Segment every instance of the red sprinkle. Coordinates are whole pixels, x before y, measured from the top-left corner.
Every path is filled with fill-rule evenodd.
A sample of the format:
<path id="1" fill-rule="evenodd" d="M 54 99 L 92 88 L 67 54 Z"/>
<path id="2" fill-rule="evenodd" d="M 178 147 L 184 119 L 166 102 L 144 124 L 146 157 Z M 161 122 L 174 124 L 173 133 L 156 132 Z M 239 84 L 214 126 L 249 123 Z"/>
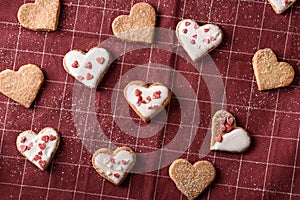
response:
<path id="1" fill-rule="evenodd" d="M 227 133 L 231 131 L 232 129 L 232 127 L 231 126 L 227 124 L 226 127 L 226 131 Z"/>
<path id="2" fill-rule="evenodd" d="M 44 160 L 40 160 L 39 163 L 40 166 L 43 167 L 46 165 L 46 161 Z"/>
<path id="3" fill-rule="evenodd" d="M 205 28 L 204 31 L 205 33 L 209 32 L 209 28 Z"/>
<path id="4" fill-rule="evenodd" d="M 149 106 L 148 109 L 151 110 L 154 108 L 151 106 Z"/>
<path id="5" fill-rule="evenodd" d="M 41 150 L 39 153 L 38 151 L 38 155 L 42 156 L 43 154 Z"/>
<path id="6" fill-rule="evenodd" d="M 20 145 L 21 152 L 25 152 L 27 150 L 27 146 L 25 145 Z"/>
<path id="7" fill-rule="evenodd" d="M 194 27 L 194 29 L 198 29 L 200 26 L 197 24 L 195 24 Z"/>
<path id="8" fill-rule="evenodd" d="M 42 136 L 41 139 L 43 141 L 46 143 L 48 142 L 49 138 L 49 136 L 45 135 L 46 136 Z"/>
<path id="9" fill-rule="evenodd" d="M 28 146 L 31 147 L 33 147 L 33 142 L 30 142 Z"/>
<path id="10" fill-rule="evenodd" d="M 158 109 L 160 107 L 158 105 L 154 105 L 153 107 L 154 109 Z"/>
<path id="11" fill-rule="evenodd" d="M 78 68 L 79 66 L 78 61 L 74 61 L 71 66 L 74 68 Z"/>
<path id="12" fill-rule="evenodd" d="M 114 177 L 119 178 L 119 174 L 117 172 L 116 174 L 115 172 Z"/>
<path id="13" fill-rule="evenodd" d="M 210 36 L 210 40 L 213 41 L 217 40 L 216 39 L 214 36 Z"/>
<path id="14" fill-rule="evenodd" d="M 211 43 L 210 42 L 210 40 L 208 39 L 204 39 L 203 42 L 207 44 Z"/>
<path id="15" fill-rule="evenodd" d="M 105 60 L 103 57 L 98 57 L 100 58 L 96 58 L 96 60 L 99 64 L 103 64 Z"/>
<path id="16" fill-rule="evenodd" d="M 137 102 L 136 105 L 139 106 L 141 105 L 141 102 Z"/>
<path id="17" fill-rule="evenodd" d="M 39 148 L 42 150 L 44 150 L 46 146 L 46 144 L 44 143 L 42 144 L 38 144 Z"/>
<path id="18" fill-rule="evenodd" d="M 217 142 L 221 143 L 223 138 L 222 137 L 221 135 L 218 135 L 218 137 L 216 137 L 216 142 Z"/>
<path id="19" fill-rule="evenodd" d="M 36 161 L 41 160 L 41 156 L 39 155 L 35 155 L 33 160 Z"/>
<path id="20" fill-rule="evenodd" d="M 92 63 L 91 62 L 87 62 L 84 66 L 85 68 L 92 69 Z"/>
<path id="21" fill-rule="evenodd" d="M 183 29 L 182 31 L 185 35 L 188 31 L 187 29 Z"/>
<path id="22" fill-rule="evenodd" d="M 50 141 L 56 140 L 56 136 L 50 135 L 49 140 L 50 138 Z"/>
<path id="23" fill-rule="evenodd" d="M 191 44 L 195 44 L 195 40 L 191 40 Z"/>
<path id="24" fill-rule="evenodd" d="M 124 160 L 121 160 L 121 162 L 124 166 L 125 165 L 128 163 Z"/>
<path id="25" fill-rule="evenodd" d="M 141 101 L 142 104 L 146 104 L 147 102 L 144 100 Z"/>
<path id="26" fill-rule="evenodd" d="M 148 97 L 147 95 L 146 100 L 151 101 L 151 97 L 149 95 Z"/>
<path id="27" fill-rule="evenodd" d="M 192 36 L 194 39 L 197 39 L 197 35 L 196 34 Z"/>
<path id="28" fill-rule="evenodd" d="M 135 96 L 139 96 L 143 93 L 138 89 L 136 89 L 135 92 Z"/>
<path id="29" fill-rule="evenodd" d="M 160 97 L 161 91 L 155 91 L 153 94 L 153 99 L 161 98 Z"/>
<path id="30" fill-rule="evenodd" d="M 24 136 L 22 136 L 20 140 L 21 143 L 24 143 L 26 141 L 26 137 Z"/>
<path id="31" fill-rule="evenodd" d="M 288 0 L 284 0 L 284 4 L 288 4 Z"/>
<path id="32" fill-rule="evenodd" d="M 81 81 L 85 78 L 82 76 L 77 76 L 77 78 L 80 82 Z"/>
<path id="33" fill-rule="evenodd" d="M 86 75 L 86 79 L 89 80 L 93 79 L 93 75 L 91 73 L 87 73 Z"/>
<path id="34" fill-rule="evenodd" d="M 185 22 L 185 26 L 189 26 L 191 23 L 189 22 Z"/>
<path id="35" fill-rule="evenodd" d="M 138 96 L 138 101 L 142 101 L 143 97 L 142 99 L 142 96 Z"/>

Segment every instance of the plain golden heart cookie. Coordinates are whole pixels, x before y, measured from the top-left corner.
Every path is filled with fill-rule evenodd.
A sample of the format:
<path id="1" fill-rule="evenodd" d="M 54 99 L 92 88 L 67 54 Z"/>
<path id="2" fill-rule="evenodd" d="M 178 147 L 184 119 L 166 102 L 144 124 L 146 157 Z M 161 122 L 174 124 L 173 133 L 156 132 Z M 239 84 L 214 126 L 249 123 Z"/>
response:
<path id="1" fill-rule="evenodd" d="M 133 6 L 131 10 L 129 15 L 123 15 L 119 16 L 113 21 L 112 25 L 112 29 L 115 36 L 123 40 L 127 40 L 127 41 L 147 43 L 149 44 L 153 42 L 154 38 L 155 27 L 156 17 L 156 13 L 154 9 L 150 4 L 142 2 L 143 3 L 138 3 Z"/>
<path id="2" fill-rule="evenodd" d="M 31 64 L 22 66 L 17 72 L 7 69 L 0 73 L 0 90 L 3 94 L 24 106 L 29 108 L 36 97 L 44 81 L 44 76 L 42 70 L 38 66 Z"/>
<path id="3" fill-rule="evenodd" d="M 143 81 L 132 81 L 125 87 L 124 91 L 124 95 L 128 103 L 141 119 L 145 122 L 149 121 L 164 109 L 170 102 L 172 93 L 168 88 L 161 83 L 154 83 L 149 86 Z"/>
<path id="4" fill-rule="evenodd" d="M 212 119 L 212 125 L 211 132 L 212 130 L 210 150 L 214 150 L 223 151 L 234 153 L 241 153 L 246 151 L 249 147 L 251 143 L 251 138 L 249 133 L 242 128 L 236 126 L 236 120 L 234 116 L 232 114 L 225 110 L 218 110 L 214 115 Z"/>
<path id="5" fill-rule="evenodd" d="M 102 148 L 96 151 L 93 155 L 92 160 L 92 164 L 94 168 L 98 173 L 101 176 L 112 183 L 116 185 L 120 185 L 126 177 L 134 165 L 136 161 L 136 156 L 133 150 L 129 147 L 120 147 L 113 151 L 112 151 L 106 148 Z"/>
<path id="6" fill-rule="evenodd" d="M 264 49 L 263 49 L 256 52 L 252 60 L 252 63 L 256 80 L 258 87 L 259 91 L 271 89 L 288 86 L 292 83 L 294 78 L 295 72 L 292 66 L 289 64 L 285 62 L 278 62 L 276 56 L 272 50 L 268 48 Z"/>
<path id="7" fill-rule="evenodd" d="M 22 26 L 28 29 L 38 31 L 55 31 L 57 28 L 59 18 L 60 8 L 60 1 L 58 0 L 37 0 L 33 3 L 27 3 L 21 6 L 18 11 L 18 20 Z"/>
<path id="8" fill-rule="evenodd" d="M 53 128 L 47 127 L 42 130 L 37 134 L 30 130 L 25 131 L 19 134 L 16 141 L 16 145 L 19 152 L 31 162 L 43 171 L 45 171 L 48 165 L 49 165 L 57 150 L 60 142 L 60 135 Z"/>
<path id="9" fill-rule="evenodd" d="M 188 161 L 184 159 L 178 159 L 173 162 L 169 168 L 169 175 L 170 177 L 174 182 L 179 190 L 190 200 L 194 199 L 198 196 L 212 183 L 215 178 L 216 174 L 216 171 L 214 167 L 210 162 L 206 161 L 199 161 L 193 164 L 193 165 Z"/>

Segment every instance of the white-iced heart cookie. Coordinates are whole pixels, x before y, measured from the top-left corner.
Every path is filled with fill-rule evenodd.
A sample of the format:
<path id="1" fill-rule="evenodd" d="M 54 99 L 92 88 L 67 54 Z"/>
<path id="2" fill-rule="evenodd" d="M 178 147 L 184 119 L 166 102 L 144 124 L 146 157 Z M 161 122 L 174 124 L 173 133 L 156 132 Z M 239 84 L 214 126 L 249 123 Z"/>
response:
<path id="1" fill-rule="evenodd" d="M 277 14 L 281 14 L 282 13 L 286 10 L 296 2 L 296 0 L 268 0 L 274 10 Z"/>
<path id="2" fill-rule="evenodd" d="M 249 147 L 251 143 L 251 139 L 249 134 L 245 130 L 241 128 L 236 126 L 236 120 L 232 114 L 224 110 L 218 110 L 213 117 L 212 122 L 212 131 L 211 144 L 210 149 L 213 150 L 225 151 L 230 152 L 237 153 L 241 153 L 247 150 Z"/>
<path id="3" fill-rule="evenodd" d="M 176 30 L 176 34 L 179 41 L 182 46 L 189 56 L 194 62 L 200 59 L 221 44 L 223 38 L 223 34 L 221 29 L 217 26 L 212 24 L 206 24 L 202 26 L 200 26 L 194 21 L 190 19 L 184 19 L 178 23 Z"/>
<path id="4" fill-rule="evenodd" d="M 50 163 L 59 145 L 60 141 L 60 135 L 52 128 L 47 127 L 42 130 L 37 134 L 32 131 L 28 130 L 21 133 L 19 135 L 16 140 L 16 145 L 19 152 L 31 162 L 44 172 Z"/>
<path id="5" fill-rule="evenodd" d="M 103 48 L 99 47 L 95 47 L 91 49 L 86 54 L 79 50 L 73 50 L 67 53 L 64 58 L 63 63 L 65 70 L 72 76 L 87 86 L 91 88 L 96 88 L 101 81 L 108 70 L 110 65 L 112 61 L 112 57 L 109 51 Z"/>
<path id="6" fill-rule="evenodd" d="M 156 115 L 163 110 L 166 105 L 170 102 L 172 93 L 170 91 L 167 87 L 160 83 L 153 83 L 152 85 L 148 86 L 145 82 L 141 81 L 132 81 L 125 87 L 124 91 L 124 95 L 129 104 L 140 117 L 144 122 L 146 122 L 150 120 Z"/>
<path id="7" fill-rule="evenodd" d="M 98 150 L 93 154 L 92 161 L 93 166 L 95 169 L 99 174 L 99 175 L 116 185 L 120 185 L 126 177 L 134 165 L 136 161 L 136 156 L 132 149 L 129 147 L 122 147 L 118 148 L 114 151 L 110 151 L 110 150 L 106 148 L 102 148 Z"/>

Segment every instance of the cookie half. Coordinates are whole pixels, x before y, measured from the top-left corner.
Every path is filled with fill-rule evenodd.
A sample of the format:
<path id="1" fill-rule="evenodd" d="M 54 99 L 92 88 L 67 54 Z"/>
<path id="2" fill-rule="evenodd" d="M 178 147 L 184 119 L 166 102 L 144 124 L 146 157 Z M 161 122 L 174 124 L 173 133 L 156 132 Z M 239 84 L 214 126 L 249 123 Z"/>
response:
<path id="1" fill-rule="evenodd" d="M 281 14 L 296 2 L 296 0 L 268 0 L 274 10 L 277 14 Z"/>

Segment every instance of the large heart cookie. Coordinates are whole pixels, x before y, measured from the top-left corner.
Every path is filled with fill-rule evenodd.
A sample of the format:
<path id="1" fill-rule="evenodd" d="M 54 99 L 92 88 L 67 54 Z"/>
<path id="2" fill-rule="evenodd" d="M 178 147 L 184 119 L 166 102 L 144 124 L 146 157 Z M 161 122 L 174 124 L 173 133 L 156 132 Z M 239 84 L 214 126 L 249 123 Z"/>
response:
<path id="1" fill-rule="evenodd" d="M 36 97 L 44 81 L 44 77 L 43 73 L 40 68 L 33 64 L 29 64 L 21 67 L 17 72 L 7 69 L 0 73 L 0 92 L 1 92 L 8 97 L 28 108 L 29 108 Z"/>
<path id="2" fill-rule="evenodd" d="M 195 163 L 193 165 L 188 161 L 184 159 L 178 159 L 173 162 L 169 168 L 169 175 L 172 180 L 173 180 L 177 187 L 189 200 L 193 200 L 194 199 L 201 193 L 212 183 L 215 178 L 216 174 L 216 171 L 214 167 L 210 162 L 206 161 L 199 161 Z"/>
<path id="3" fill-rule="evenodd" d="M 39 31 L 53 31 L 57 29 L 58 22 L 60 9 L 60 1 L 58 0 L 36 0 L 35 3 L 27 3 L 23 5 L 19 8 L 18 15 L 18 20 L 22 26 L 28 29 Z"/>
<path id="4" fill-rule="evenodd" d="M 79 50 L 73 50 L 67 53 L 64 58 L 63 63 L 65 70 L 72 76 L 87 86 L 91 88 L 96 88 L 101 81 L 108 70 L 112 60 L 111 54 L 105 48 L 96 47 L 89 50 L 89 52 L 85 54 L 85 53 Z"/>
<path id="5" fill-rule="evenodd" d="M 132 149 L 129 147 L 121 147 L 119 148 L 118 148 L 114 151 L 113 152 L 106 148 L 102 148 L 98 150 L 93 154 L 92 161 L 93 166 L 99 174 L 100 175 L 112 183 L 116 185 L 120 185 L 130 171 L 134 165 L 136 161 L 136 156 Z"/>
<path id="6" fill-rule="evenodd" d="M 28 130 L 23 132 L 19 134 L 16 141 L 16 145 L 19 152 L 31 162 L 44 172 L 50 163 L 59 145 L 60 141 L 60 135 L 52 128 L 47 127 L 42 130 L 37 134 L 32 131 Z"/>
<path id="7" fill-rule="evenodd" d="M 217 26 L 212 24 L 208 24 L 201 26 L 200 26 L 194 21 L 190 19 L 184 19 L 178 23 L 176 30 L 176 34 L 179 41 L 182 46 L 187 53 L 194 62 L 198 60 L 202 57 L 207 54 L 221 44 L 223 38 L 223 34 L 221 29 Z"/>
<path id="8" fill-rule="evenodd" d="M 131 10 L 129 15 L 123 15 L 119 16 L 113 21 L 112 25 L 112 29 L 115 36 L 123 40 L 131 41 L 133 42 L 152 43 L 154 39 L 155 26 L 156 18 L 156 13 L 154 9 L 150 4 L 143 2 L 134 5 Z"/>
<path id="9" fill-rule="evenodd" d="M 166 105 L 170 102 L 171 98 L 171 93 L 167 87 L 160 83 L 153 83 L 152 85 L 148 86 L 145 82 L 141 81 L 133 81 L 128 84 L 124 90 L 124 95 L 129 104 L 140 117 L 144 122 L 146 122 L 150 120 L 156 115 L 163 110 Z"/>
<path id="10" fill-rule="evenodd" d="M 243 129 L 239 127 L 236 126 L 236 120 L 234 116 L 230 113 L 224 110 L 218 110 L 213 117 L 212 122 L 212 133 L 210 150 L 228 151 L 226 152 L 240 153 L 245 151 L 249 148 L 251 141 L 250 135 Z"/>
<path id="11" fill-rule="evenodd" d="M 265 48 L 267 49 L 263 49 L 256 52 L 252 60 L 253 67 L 255 76 L 259 91 L 288 86 L 291 84 L 294 78 L 295 72 L 292 66 L 289 64 L 285 62 L 278 62 L 277 59 L 276 55 L 274 53 L 271 49 Z"/>
<path id="12" fill-rule="evenodd" d="M 277 14 L 281 14 L 282 13 L 286 10 L 296 2 L 296 0 L 268 0 L 274 10 Z"/>

